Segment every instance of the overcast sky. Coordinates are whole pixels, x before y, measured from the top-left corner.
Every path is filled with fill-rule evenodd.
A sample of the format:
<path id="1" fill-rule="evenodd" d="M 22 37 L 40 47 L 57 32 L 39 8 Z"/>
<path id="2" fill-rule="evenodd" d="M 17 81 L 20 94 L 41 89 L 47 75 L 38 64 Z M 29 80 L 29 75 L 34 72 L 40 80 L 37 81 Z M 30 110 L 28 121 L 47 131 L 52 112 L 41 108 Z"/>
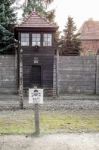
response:
<path id="1" fill-rule="evenodd" d="M 56 21 L 58 22 L 58 26 L 59 25 L 61 30 L 63 29 L 65 24 L 66 24 L 67 18 L 69 16 L 73 17 L 74 19 L 75 25 L 76 23 L 77 28 L 79 28 L 85 20 L 88 20 L 88 18 L 93 18 L 93 20 L 99 20 L 99 0 L 54 0 L 54 2 L 51 7 L 54 7 L 56 11 Z"/>
<path id="2" fill-rule="evenodd" d="M 60 28 L 61 31 L 64 27 L 66 23 L 68 15 L 69 16 L 70 16 L 74 18 L 74 21 L 77 27 L 78 30 L 82 24 L 85 20 L 88 20 L 88 18 L 93 18 L 93 20 L 95 20 L 99 21 L 99 0 L 53 0 L 55 1 L 51 4 L 50 8 L 54 8 L 56 11 L 56 20 Z M 25 0 L 20 0 L 21 2 Z"/>

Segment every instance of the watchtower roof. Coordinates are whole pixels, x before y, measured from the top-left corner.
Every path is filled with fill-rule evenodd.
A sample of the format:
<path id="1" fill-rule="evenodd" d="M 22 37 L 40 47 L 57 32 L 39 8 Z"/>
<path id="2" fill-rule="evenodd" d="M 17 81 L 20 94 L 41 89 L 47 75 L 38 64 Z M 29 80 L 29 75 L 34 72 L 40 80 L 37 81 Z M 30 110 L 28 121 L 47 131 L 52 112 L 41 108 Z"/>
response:
<path id="1" fill-rule="evenodd" d="M 39 15 L 37 12 L 33 11 L 29 16 L 27 16 L 19 26 L 19 27 L 23 28 L 21 27 L 26 28 L 57 28 L 57 26 L 56 25 L 51 23 L 47 21 L 47 19 Z"/>

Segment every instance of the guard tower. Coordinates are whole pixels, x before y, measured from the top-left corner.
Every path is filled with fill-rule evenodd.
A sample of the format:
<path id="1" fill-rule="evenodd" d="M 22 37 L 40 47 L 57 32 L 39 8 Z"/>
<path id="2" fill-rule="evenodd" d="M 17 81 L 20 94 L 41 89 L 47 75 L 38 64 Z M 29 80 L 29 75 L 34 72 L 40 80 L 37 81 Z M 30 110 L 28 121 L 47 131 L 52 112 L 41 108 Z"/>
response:
<path id="1" fill-rule="evenodd" d="M 17 28 L 16 26 L 15 33 L 17 36 L 19 43 L 18 54 L 19 56 L 20 52 L 21 48 L 23 51 L 23 60 L 22 58 L 23 64 L 23 88 L 26 89 L 31 88 L 35 86 L 39 87 L 44 88 L 46 92 L 49 92 L 50 90 L 50 95 L 53 88 L 53 68 L 55 49 L 55 32 L 57 28 L 56 25 L 52 24 L 51 24 L 44 18 L 37 14 L 38 13 L 33 11 Z"/>

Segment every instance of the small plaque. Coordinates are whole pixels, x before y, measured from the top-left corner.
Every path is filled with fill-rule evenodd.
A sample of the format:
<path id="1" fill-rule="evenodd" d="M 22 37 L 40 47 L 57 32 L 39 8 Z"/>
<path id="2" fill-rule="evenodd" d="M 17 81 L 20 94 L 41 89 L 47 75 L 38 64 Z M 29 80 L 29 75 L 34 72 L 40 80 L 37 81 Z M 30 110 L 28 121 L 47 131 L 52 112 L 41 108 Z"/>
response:
<path id="1" fill-rule="evenodd" d="M 43 89 L 29 89 L 29 103 L 38 104 L 43 104 Z"/>
<path id="2" fill-rule="evenodd" d="M 38 57 L 34 57 L 34 64 L 38 64 L 39 60 L 38 61 Z"/>

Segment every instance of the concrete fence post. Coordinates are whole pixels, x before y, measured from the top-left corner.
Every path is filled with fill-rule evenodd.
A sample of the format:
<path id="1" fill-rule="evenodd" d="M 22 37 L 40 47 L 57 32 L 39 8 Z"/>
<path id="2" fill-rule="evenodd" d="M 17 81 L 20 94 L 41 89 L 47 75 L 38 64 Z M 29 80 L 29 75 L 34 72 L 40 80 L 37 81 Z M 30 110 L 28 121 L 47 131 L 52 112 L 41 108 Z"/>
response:
<path id="1" fill-rule="evenodd" d="M 57 60 L 56 67 L 56 86 L 57 92 L 57 96 L 59 96 L 59 49 L 57 49 L 57 57 L 56 62 Z"/>
<path id="2" fill-rule="evenodd" d="M 54 58 L 53 71 L 53 97 L 56 97 L 57 95 L 57 86 L 56 81 L 57 83 L 56 78 L 57 73 L 56 70 L 56 55 Z"/>
<path id="3" fill-rule="evenodd" d="M 96 55 L 96 94 L 99 94 L 99 55 Z"/>
<path id="4" fill-rule="evenodd" d="M 21 48 L 20 53 L 20 59 L 19 57 L 20 61 L 20 65 L 19 76 L 19 95 L 20 99 L 19 104 L 20 102 L 20 108 L 23 109 L 23 50 Z"/>

